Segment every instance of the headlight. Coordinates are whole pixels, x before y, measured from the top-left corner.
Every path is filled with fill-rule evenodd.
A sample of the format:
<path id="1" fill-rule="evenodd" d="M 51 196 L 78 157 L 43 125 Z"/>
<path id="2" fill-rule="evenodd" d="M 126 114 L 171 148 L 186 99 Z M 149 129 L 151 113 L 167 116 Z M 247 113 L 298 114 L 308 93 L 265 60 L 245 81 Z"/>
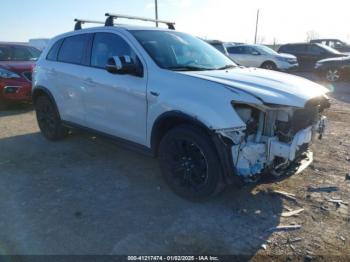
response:
<path id="1" fill-rule="evenodd" d="M 16 73 L 12 72 L 2 68 L 0 68 L 0 78 L 10 79 L 11 78 L 20 78 L 20 76 Z"/>

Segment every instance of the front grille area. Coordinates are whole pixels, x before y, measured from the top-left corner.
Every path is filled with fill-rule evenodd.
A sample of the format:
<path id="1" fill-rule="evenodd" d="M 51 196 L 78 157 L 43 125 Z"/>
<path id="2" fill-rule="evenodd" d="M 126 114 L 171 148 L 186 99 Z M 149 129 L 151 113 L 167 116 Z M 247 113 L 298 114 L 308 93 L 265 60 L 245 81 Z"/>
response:
<path id="1" fill-rule="evenodd" d="M 318 120 L 319 111 L 319 107 L 317 106 L 312 106 L 314 105 L 306 107 L 303 109 L 299 109 L 295 111 L 291 120 L 291 127 L 293 131 L 294 134 L 301 130 L 302 130 L 310 126 L 315 124 Z"/>
<path id="2" fill-rule="evenodd" d="M 291 142 L 296 133 L 297 133 L 301 130 L 305 129 L 315 124 L 319 121 L 321 113 L 326 109 L 330 107 L 329 99 L 323 96 L 311 100 L 306 104 L 304 108 L 298 109 L 294 111 L 293 115 L 288 122 L 276 121 L 276 133 L 281 141 L 287 143 Z"/>
<path id="3" fill-rule="evenodd" d="M 30 71 L 26 71 L 28 72 L 23 72 L 22 74 L 27 80 L 31 82 L 32 80 L 32 72 Z"/>

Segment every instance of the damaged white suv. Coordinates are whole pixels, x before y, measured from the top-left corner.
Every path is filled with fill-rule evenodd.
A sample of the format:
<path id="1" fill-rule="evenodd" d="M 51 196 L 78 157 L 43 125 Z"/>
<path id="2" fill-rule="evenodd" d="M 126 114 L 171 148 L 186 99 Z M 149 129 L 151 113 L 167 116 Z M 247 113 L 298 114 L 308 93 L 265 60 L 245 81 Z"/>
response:
<path id="1" fill-rule="evenodd" d="M 325 126 L 324 110 L 330 106 L 326 88 L 302 78 L 268 70 L 239 67 L 213 47 L 198 38 L 172 30 L 165 29 L 107 24 L 107 26 L 78 30 L 54 38 L 37 63 L 33 79 L 33 98 L 39 126 L 44 136 L 51 140 L 57 140 L 68 134 L 68 128 L 83 128 L 109 137 L 159 158 L 162 173 L 172 189 L 181 196 L 194 200 L 198 200 L 209 197 L 220 191 L 226 185 L 241 181 L 255 181 L 262 176 L 270 174 L 280 176 L 288 172 L 297 172 L 306 167 L 313 160 L 309 148 L 315 135 L 322 137 Z"/>

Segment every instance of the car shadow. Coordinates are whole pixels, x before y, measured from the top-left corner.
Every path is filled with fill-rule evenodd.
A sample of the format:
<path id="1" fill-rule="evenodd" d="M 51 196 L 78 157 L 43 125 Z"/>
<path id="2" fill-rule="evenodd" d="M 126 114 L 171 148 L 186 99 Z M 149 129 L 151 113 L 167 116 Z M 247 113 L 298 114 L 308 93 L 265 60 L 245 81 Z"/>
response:
<path id="1" fill-rule="evenodd" d="M 0 108 L 0 117 L 11 116 L 26 113 L 33 110 L 34 109 L 32 104 L 30 103 L 15 103 L 17 104 L 12 104 L 5 106 L 7 107 L 1 110 Z"/>
<path id="2" fill-rule="evenodd" d="M 73 135 L 57 143 L 49 142 L 38 133 L 0 139 L 0 207 L 1 211 L 0 216 L 0 253 L 9 254 L 167 254 L 208 254 L 225 255 L 230 254 L 242 256 L 246 259 L 253 257 L 270 236 L 269 229 L 278 225 L 283 207 L 282 198 L 257 191 L 253 186 L 237 189 L 230 187 L 217 197 L 203 203 L 193 203 L 180 198 L 171 192 L 160 175 L 157 161 L 152 158 L 124 149 L 104 140 L 84 134 Z"/>

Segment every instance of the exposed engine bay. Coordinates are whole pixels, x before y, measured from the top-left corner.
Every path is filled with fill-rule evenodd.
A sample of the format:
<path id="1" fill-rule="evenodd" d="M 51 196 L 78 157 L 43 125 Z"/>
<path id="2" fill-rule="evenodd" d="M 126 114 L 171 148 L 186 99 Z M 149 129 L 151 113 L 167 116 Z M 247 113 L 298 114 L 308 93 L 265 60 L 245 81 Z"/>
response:
<path id="1" fill-rule="evenodd" d="M 233 107 L 246 126 L 225 130 L 217 131 L 223 136 L 231 140 L 233 144 L 232 149 L 232 156 L 234 165 L 238 175 L 247 181 L 256 181 L 260 174 L 268 173 L 278 176 L 284 174 L 286 169 L 294 163 L 310 156 L 309 152 L 309 148 L 317 135 L 321 140 L 326 126 L 326 117 L 322 116 L 323 111 L 331 106 L 328 97 L 323 96 L 309 101 L 304 108 L 300 108 L 272 105 L 266 105 L 262 106 L 234 103 Z"/>

